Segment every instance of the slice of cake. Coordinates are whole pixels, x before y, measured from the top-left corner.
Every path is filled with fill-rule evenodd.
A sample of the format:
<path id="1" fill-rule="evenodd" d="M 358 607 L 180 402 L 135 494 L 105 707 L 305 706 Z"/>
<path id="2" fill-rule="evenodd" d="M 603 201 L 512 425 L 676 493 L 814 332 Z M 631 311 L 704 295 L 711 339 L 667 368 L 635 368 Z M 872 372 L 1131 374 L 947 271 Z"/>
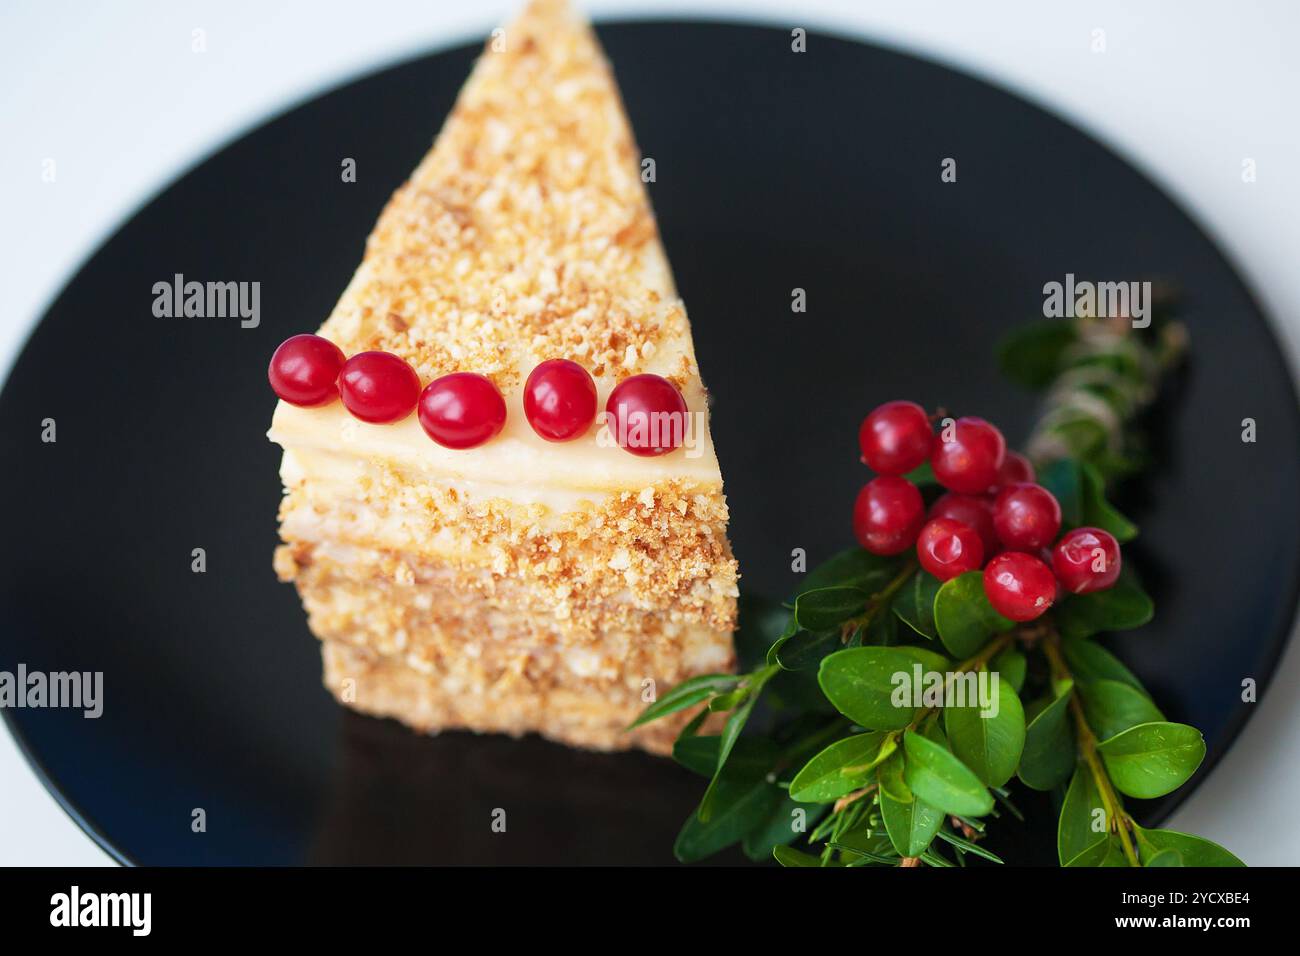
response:
<path id="1" fill-rule="evenodd" d="M 456 728 L 517 734 L 531 731 L 581 747 L 668 749 L 681 721 L 623 731 L 650 699 L 691 675 L 731 669 L 737 570 L 725 533 L 728 516 L 687 316 L 676 291 L 640 174 L 641 164 L 611 71 L 588 24 L 562 0 L 537 0 L 488 43 L 432 150 L 382 211 L 358 270 L 319 333 L 349 357 L 378 350 L 406 361 L 424 387 L 454 372 L 484 375 L 504 399 L 504 426 L 474 447 L 449 447 L 432 438 L 427 390 L 418 411 L 386 425 L 361 421 L 336 399 L 312 408 L 279 402 L 269 435 L 284 448 L 277 574 L 297 585 L 313 631 L 323 642 L 325 684 L 345 705 L 429 731 Z M 686 430 L 663 453 L 598 421 L 569 441 L 549 441 L 535 431 L 524 406 L 524 384 L 538 364 L 560 358 L 590 372 L 602 409 L 613 389 L 635 375 L 659 376 L 677 389 L 688 410 Z M 349 395 L 346 365 L 338 387 Z"/>

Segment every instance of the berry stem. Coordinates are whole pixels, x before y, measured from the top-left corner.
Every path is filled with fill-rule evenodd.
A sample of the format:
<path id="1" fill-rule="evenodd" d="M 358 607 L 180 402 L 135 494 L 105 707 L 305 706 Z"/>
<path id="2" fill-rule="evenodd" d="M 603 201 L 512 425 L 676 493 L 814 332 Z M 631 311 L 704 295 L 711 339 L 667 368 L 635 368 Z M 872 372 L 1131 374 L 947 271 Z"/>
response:
<path id="1" fill-rule="evenodd" d="M 1007 647 L 1008 647 L 1016 636 L 1016 631 L 1007 631 L 995 636 L 973 656 L 958 664 L 946 678 L 944 699 L 948 699 L 952 684 L 963 673 L 980 670 Z M 925 720 L 942 708 L 923 708 L 917 714 L 907 729 L 914 730 Z"/>
<path id="2" fill-rule="evenodd" d="M 1132 820 L 1123 805 L 1122 799 L 1116 792 L 1097 750 L 1097 739 L 1086 718 L 1077 686 L 1072 686 L 1069 705 L 1076 727 L 1080 756 L 1088 767 L 1102 800 L 1108 823 L 1118 834 L 1126 857 L 1131 867 L 1140 867 L 1140 863 L 1129 830 Z M 1053 627 L 1039 643 L 1047 658 L 1053 677 L 1057 680 L 1074 680 L 1061 652 L 1059 634 Z"/>
<path id="3" fill-rule="evenodd" d="M 863 612 L 859 615 L 846 621 L 842 626 L 842 634 L 846 642 L 855 633 L 871 624 L 882 608 L 886 607 L 900 588 L 918 571 L 918 561 L 913 554 L 905 561 L 896 575 L 882 588 L 870 597 Z"/>

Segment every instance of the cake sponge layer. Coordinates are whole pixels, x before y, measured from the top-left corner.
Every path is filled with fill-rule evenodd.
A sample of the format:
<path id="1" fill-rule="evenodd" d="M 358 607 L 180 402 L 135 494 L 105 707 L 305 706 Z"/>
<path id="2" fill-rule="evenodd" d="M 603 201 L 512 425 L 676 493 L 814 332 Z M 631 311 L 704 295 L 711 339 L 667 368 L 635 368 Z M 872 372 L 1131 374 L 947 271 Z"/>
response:
<path id="1" fill-rule="evenodd" d="M 625 728 L 645 705 L 620 693 L 604 694 L 586 689 L 536 687 L 526 681 L 503 686 L 491 694 L 466 694 L 445 688 L 435 676 L 420 673 L 400 661 L 329 640 L 323 646 L 324 684 L 343 705 L 372 715 L 392 718 L 423 732 L 462 729 L 519 736 L 530 731 L 572 746 L 601 750 L 618 750 L 633 745 L 655 753 L 670 754 L 675 736 L 692 715 L 686 712 L 627 732 Z"/>
<path id="2" fill-rule="evenodd" d="M 372 476 L 348 489 L 307 477 L 290 489 L 281 506 L 281 537 L 290 544 L 380 550 L 408 558 L 391 573 L 422 584 L 447 568 L 459 572 L 458 584 L 487 596 L 509 581 L 530 595 L 528 608 L 560 618 L 589 615 L 617 600 L 644 610 L 675 610 L 722 633 L 734 630 L 738 572 L 725 533 L 727 510 L 722 494 L 679 481 L 660 481 L 635 491 L 618 492 L 561 513 L 538 503 L 526 505 L 500 498 L 472 498 L 454 484 L 431 477 L 415 482 L 375 465 Z M 365 564 L 364 559 L 338 555 L 335 564 Z M 296 577 L 292 564 L 285 557 L 281 577 Z M 299 547 L 288 556 L 296 560 L 310 552 Z"/>
<path id="3" fill-rule="evenodd" d="M 419 578 L 391 575 L 388 568 L 410 569 L 409 558 L 382 552 L 350 552 L 358 561 L 343 565 L 314 551 L 296 563 L 296 582 L 315 635 L 356 644 L 383 654 L 405 656 L 411 666 L 448 674 L 471 666 L 478 676 L 472 683 L 479 684 L 524 658 L 538 681 L 548 674 L 622 685 L 636 692 L 650 680 L 663 689 L 696 674 L 729 671 L 735 665 L 730 636 L 675 610 L 645 611 L 625 602 L 585 609 L 583 614 L 560 618 L 517 581 L 501 580 L 489 595 L 464 586 L 455 570 L 422 564 Z"/>

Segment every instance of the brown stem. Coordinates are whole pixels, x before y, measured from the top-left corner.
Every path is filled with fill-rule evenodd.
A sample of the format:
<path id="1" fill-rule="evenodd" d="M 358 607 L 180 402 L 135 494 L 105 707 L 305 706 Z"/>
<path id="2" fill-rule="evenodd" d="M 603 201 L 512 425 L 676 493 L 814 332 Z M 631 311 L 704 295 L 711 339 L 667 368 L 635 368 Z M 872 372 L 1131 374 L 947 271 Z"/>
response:
<path id="1" fill-rule="evenodd" d="M 883 608 L 887 607 L 891 599 L 908 579 L 914 574 L 919 564 L 914 556 L 907 560 L 892 580 L 883 588 L 872 595 L 868 600 L 864 611 L 859 615 L 846 621 L 842 626 L 841 633 L 842 638 L 846 643 L 855 632 L 869 625 Z"/>
<path id="2" fill-rule="evenodd" d="M 950 684 L 962 673 L 979 669 L 986 665 L 990 660 L 1007 647 L 1016 636 L 1016 632 L 1010 631 L 997 635 L 975 655 L 960 664 L 946 677 L 944 696 L 947 700 Z M 914 730 L 927 717 L 936 712 L 938 708 L 922 708 L 917 714 L 907 730 Z"/>
<path id="3" fill-rule="evenodd" d="M 876 788 L 876 784 L 872 784 L 839 798 L 834 805 L 832 813 L 838 813 L 856 801 L 872 793 Z"/>
<path id="4" fill-rule="evenodd" d="M 1097 749 L 1097 739 L 1086 719 L 1077 686 L 1071 686 L 1069 707 L 1074 719 L 1080 753 L 1092 776 L 1102 800 L 1109 825 L 1117 831 L 1126 857 L 1130 866 L 1137 867 L 1140 863 L 1128 829 L 1129 820 L 1120 798 L 1114 789 Z M 1048 660 L 1053 676 L 1058 680 L 1074 680 L 1061 653 L 1059 635 L 1053 629 L 1041 643 Z"/>

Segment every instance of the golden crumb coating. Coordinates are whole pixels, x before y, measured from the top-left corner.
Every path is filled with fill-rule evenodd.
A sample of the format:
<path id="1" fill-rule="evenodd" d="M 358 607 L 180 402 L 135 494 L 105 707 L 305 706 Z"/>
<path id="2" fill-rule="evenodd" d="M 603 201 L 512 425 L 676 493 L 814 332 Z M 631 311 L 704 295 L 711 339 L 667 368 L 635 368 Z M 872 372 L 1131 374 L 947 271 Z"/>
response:
<path id="1" fill-rule="evenodd" d="M 560 0 L 534 0 L 514 23 L 490 40 L 432 150 L 385 208 L 368 242 L 363 265 L 321 331 L 349 354 L 376 347 L 408 358 L 425 381 L 451 371 L 471 369 L 491 376 L 504 391 L 518 386 L 522 374 L 542 359 L 567 358 L 581 363 L 596 376 L 617 379 L 648 369 L 674 378 L 681 387 L 697 376 L 685 310 L 676 295 L 640 174 L 640 160 L 612 73 L 588 26 Z"/>

